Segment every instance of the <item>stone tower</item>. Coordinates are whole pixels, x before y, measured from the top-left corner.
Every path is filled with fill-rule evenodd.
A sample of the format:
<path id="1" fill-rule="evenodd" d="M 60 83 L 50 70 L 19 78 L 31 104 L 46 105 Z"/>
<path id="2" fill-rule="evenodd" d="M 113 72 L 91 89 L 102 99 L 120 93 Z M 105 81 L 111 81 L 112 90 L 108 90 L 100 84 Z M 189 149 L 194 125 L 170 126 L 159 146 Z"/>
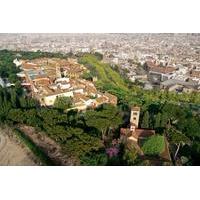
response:
<path id="1" fill-rule="evenodd" d="M 138 128 L 139 122 L 140 111 L 140 107 L 132 107 L 131 111 L 130 122 L 131 126 L 135 126 L 135 128 Z"/>

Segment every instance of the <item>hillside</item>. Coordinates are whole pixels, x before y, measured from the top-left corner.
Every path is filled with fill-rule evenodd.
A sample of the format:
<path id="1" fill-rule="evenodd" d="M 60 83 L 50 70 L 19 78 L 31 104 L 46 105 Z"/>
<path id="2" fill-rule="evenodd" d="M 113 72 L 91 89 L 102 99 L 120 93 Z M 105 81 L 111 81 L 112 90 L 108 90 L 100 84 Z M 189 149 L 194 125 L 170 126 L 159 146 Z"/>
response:
<path id="1" fill-rule="evenodd" d="M 132 83 L 128 85 L 127 81 L 116 71 L 108 64 L 103 62 L 96 56 L 92 54 L 84 54 L 79 58 L 79 62 L 84 65 L 90 70 L 89 77 L 93 77 L 97 76 L 98 80 L 96 83 L 96 87 L 104 91 L 107 91 L 117 96 L 120 102 L 128 103 L 130 105 L 136 105 L 145 106 L 155 103 L 162 104 L 167 102 L 172 104 L 179 105 L 188 105 L 192 109 L 200 110 L 199 109 L 200 97 L 200 93 L 196 92 L 190 94 L 184 93 L 177 95 L 176 93 L 172 92 L 157 90 L 156 89 L 149 91 L 144 90 L 139 86 Z"/>
<path id="2" fill-rule="evenodd" d="M 84 54 L 79 60 L 79 62 L 85 65 L 89 69 L 92 76 L 97 76 L 98 80 L 96 84 L 99 87 L 106 90 L 116 89 L 120 89 L 126 91 L 128 91 L 128 88 L 125 82 L 121 76 L 120 75 L 120 74 L 113 70 L 109 64 L 104 63 L 99 60 L 94 55 L 88 54 Z"/>

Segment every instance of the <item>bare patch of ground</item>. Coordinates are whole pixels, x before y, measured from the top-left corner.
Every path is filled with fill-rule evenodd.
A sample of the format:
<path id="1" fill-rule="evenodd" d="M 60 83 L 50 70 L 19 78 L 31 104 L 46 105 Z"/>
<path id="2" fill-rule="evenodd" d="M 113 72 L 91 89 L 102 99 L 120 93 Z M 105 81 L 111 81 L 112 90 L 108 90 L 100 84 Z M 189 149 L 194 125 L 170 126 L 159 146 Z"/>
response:
<path id="1" fill-rule="evenodd" d="M 13 136 L 12 131 L 8 128 L 0 128 L 0 166 L 30 166 L 39 165 L 39 163 L 37 163 L 36 159 L 30 150 L 24 146 L 14 137 Z"/>

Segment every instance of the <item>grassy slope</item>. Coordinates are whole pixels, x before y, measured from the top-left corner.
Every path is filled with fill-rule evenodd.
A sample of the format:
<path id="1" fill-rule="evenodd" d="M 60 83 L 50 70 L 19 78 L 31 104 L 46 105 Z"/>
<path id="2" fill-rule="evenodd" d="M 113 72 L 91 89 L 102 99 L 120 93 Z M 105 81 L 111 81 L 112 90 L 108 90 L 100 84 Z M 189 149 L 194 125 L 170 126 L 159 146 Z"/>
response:
<path id="1" fill-rule="evenodd" d="M 144 154 L 149 155 L 158 155 L 164 151 L 165 147 L 165 145 L 164 136 L 157 135 L 153 135 L 155 136 L 152 136 L 145 140 L 143 146 L 142 145 L 142 149 L 144 153 Z"/>
<path id="2" fill-rule="evenodd" d="M 95 56 L 88 54 L 86 54 L 80 59 L 81 63 L 85 64 L 86 66 L 88 65 L 92 66 L 92 68 L 95 72 L 96 75 L 97 73 L 98 80 L 97 85 L 99 85 L 100 87 L 107 88 L 109 85 L 109 87 L 118 88 L 122 90 L 127 91 L 128 89 L 126 84 L 120 75 L 109 66 L 111 65 L 103 63 L 96 58 Z M 88 68 L 91 70 L 91 67 Z"/>
<path id="3" fill-rule="evenodd" d="M 153 102 L 156 103 L 164 103 L 166 102 L 174 104 L 178 104 L 181 102 L 187 105 L 189 103 L 193 103 L 193 106 L 196 106 L 199 110 L 200 97 L 200 93 L 197 92 L 189 94 L 185 93 L 177 95 L 175 92 L 171 92 L 156 90 L 146 91 L 137 86 L 132 86 L 132 87 L 128 89 L 128 87 L 124 80 L 120 75 L 120 74 L 112 69 L 109 64 L 102 63 L 102 62 L 97 59 L 94 55 L 89 54 L 85 54 L 85 55 L 81 57 L 80 62 L 89 68 L 92 73 L 93 76 L 97 74 L 98 80 L 96 86 L 99 88 L 109 92 L 115 95 L 120 99 L 125 101 L 132 105 L 136 104 L 141 106 L 145 104 L 146 105 L 152 104 Z"/>

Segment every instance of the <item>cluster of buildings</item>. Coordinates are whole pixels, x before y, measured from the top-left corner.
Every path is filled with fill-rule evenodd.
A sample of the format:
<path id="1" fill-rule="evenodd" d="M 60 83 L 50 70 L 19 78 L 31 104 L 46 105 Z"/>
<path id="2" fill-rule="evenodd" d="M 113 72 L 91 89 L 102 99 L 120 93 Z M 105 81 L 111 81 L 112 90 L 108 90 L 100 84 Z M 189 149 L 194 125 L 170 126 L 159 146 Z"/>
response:
<path id="1" fill-rule="evenodd" d="M 133 146 L 135 148 L 137 152 L 141 157 L 142 158 L 147 159 L 151 159 L 147 157 L 146 156 L 141 147 L 144 140 L 152 136 L 154 136 L 156 135 L 155 130 L 139 128 L 139 127 L 140 107 L 132 107 L 131 112 L 130 119 L 130 123 L 127 128 L 121 128 L 120 131 L 120 139 L 125 145 L 125 146 L 131 150 Z M 164 144 L 164 148 L 162 152 L 160 152 L 158 156 L 160 161 L 169 162 L 171 161 L 170 153 L 169 152 L 168 143 L 165 136 L 163 136 Z"/>
<path id="2" fill-rule="evenodd" d="M 26 90 L 28 95 L 30 95 L 38 100 L 42 106 L 53 106 L 57 98 L 62 97 L 69 97 L 72 102 L 72 109 L 84 110 L 90 107 L 95 108 L 103 104 L 107 103 L 117 105 L 117 97 L 107 92 L 103 93 L 97 90 L 93 82 L 81 78 L 81 75 L 88 69 L 80 64 L 78 64 L 76 59 L 69 59 L 47 58 L 42 58 L 29 61 L 30 60 L 14 60 L 14 62 L 22 71 L 16 75 L 21 78 L 21 84 Z"/>
<path id="3" fill-rule="evenodd" d="M 178 65 L 169 65 L 166 61 L 166 63 L 161 62 L 154 59 L 152 59 L 145 62 L 144 67 L 147 73 L 147 80 L 153 85 L 159 85 L 160 89 L 164 89 L 169 91 L 182 92 L 190 93 L 194 91 L 199 91 L 200 89 L 200 65 L 199 67 L 195 66 L 187 66 L 187 67 L 180 64 Z"/>
<path id="4" fill-rule="evenodd" d="M 74 34 L 0 34 L 0 43 L 1 49 L 5 49 L 29 51 L 39 51 L 68 53 L 70 52 L 74 54 L 88 52 L 86 53 L 95 52 L 103 53 L 103 61 L 111 64 L 119 66 L 119 71 L 133 82 L 137 80 L 144 83 L 144 89 L 150 89 L 154 88 L 154 84 L 160 85 L 161 89 L 167 89 L 172 90 L 177 87 L 173 84 L 177 84 L 178 91 L 197 91 L 200 84 L 200 34 L 147 34 L 107 34 Z M 141 68 L 147 62 L 147 70 Z M 173 82 L 168 82 L 161 84 L 161 83 L 169 80 L 173 78 Z"/>

